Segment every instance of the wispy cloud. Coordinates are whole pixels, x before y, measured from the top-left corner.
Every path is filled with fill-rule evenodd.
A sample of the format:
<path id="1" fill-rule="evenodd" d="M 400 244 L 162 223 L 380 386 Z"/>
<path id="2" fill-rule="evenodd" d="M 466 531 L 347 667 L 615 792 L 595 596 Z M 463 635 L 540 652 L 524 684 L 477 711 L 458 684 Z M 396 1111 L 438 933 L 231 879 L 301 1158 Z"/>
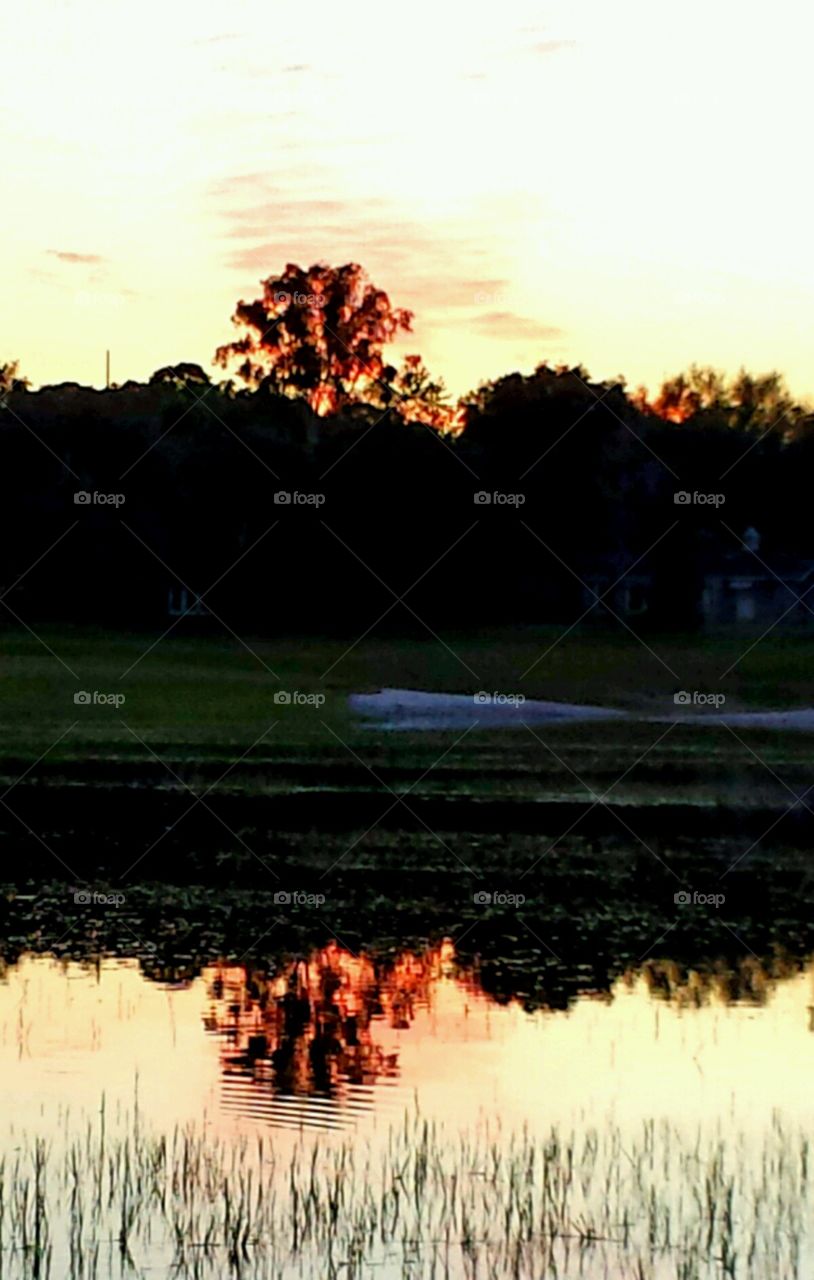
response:
<path id="1" fill-rule="evenodd" d="M 446 279 L 435 274 L 431 276 L 415 276 L 408 282 L 412 302 L 421 306 L 452 308 L 470 308 L 475 310 L 486 305 L 496 306 L 505 301 L 511 285 L 508 279 L 482 278 Z"/>
<path id="2" fill-rule="evenodd" d="M 472 327 L 478 332 L 490 338 L 538 341 L 550 340 L 564 337 L 564 331 L 558 327 L 546 325 L 533 319 L 510 311 L 498 311 L 480 314 L 472 322 Z"/>
<path id="3" fill-rule="evenodd" d="M 414 311 L 416 330 L 437 331 L 466 315 L 466 328 L 534 341 L 549 339 L 555 331 L 510 311 L 510 281 L 498 273 L 502 264 L 486 249 L 477 223 L 465 234 L 457 223 L 429 224 L 421 219 L 407 217 L 395 201 L 364 195 L 344 198 L 323 194 L 332 190 L 328 178 L 313 190 L 322 172 L 311 169 L 298 176 L 301 193 L 292 199 L 291 190 L 280 187 L 280 173 L 265 175 L 249 171 L 219 178 L 209 190 L 221 217 L 226 265 L 257 280 L 282 269 L 287 261 L 306 266 L 318 261 L 363 263 L 377 284 L 389 291 L 394 301 Z"/>
<path id="4" fill-rule="evenodd" d="M 83 265 L 98 265 L 104 262 L 104 258 L 96 254 L 86 254 L 67 251 L 47 250 L 48 254 L 55 257 L 65 263 Z"/>
<path id="5" fill-rule="evenodd" d="M 355 202 L 320 198 L 310 198 L 292 199 L 281 194 L 275 198 L 244 210 L 233 210 L 227 216 L 234 223 L 225 234 L 230 239 L 255 239 L 273 232 L 285 233 L 298 230 L 302 235 L 309 228 L 317 226 L 324 230 L 328 221 L 335 219 L 344 220 L 353 211 L 358 218 L 358 207 Z"/>
<path id="6" fill-rule="evenodd" d="M 191 46 L 201 46 L 219 44 L 245 38 L 245 33 L 229 33 L 217 34 L 191 41 Z"/>
<path id="7" fill-rule="evenodd" d="M 567 39 L 551 39 L 538 42 L 531 46 L 531 52 L 540 55 L 545 55 L 555 53 L 564 49 L 576 47 L 576 41 Z"/>

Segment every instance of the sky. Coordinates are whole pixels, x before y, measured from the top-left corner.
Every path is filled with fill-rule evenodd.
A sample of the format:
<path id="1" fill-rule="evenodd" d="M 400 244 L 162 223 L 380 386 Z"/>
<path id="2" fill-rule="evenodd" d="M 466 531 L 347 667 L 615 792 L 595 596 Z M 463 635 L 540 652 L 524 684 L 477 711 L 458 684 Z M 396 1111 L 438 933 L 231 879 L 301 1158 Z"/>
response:
<path id="1" fill-rule="evenodd" d="M 597 378 L 618 376 L 652 387 L 694 360 L 729 370 L 778 368 L 798 397 L 814 396 L 812 357 L 814 184 L 809 170 L 810 64 L 814 11 L 799 1 L 687 0 L 680 6 L 634 0 L 503 0 L 502 4 L 433 2 L 283 5 L 268 1 L 28 0 L 0 12 L 2 167 L 0 362 L 16 357 L 34 385 L 69 380 L 103 386 L 105 349 L 110 347 L 114 380 L 143 379 L 163 365 L 189 359 L 210 370 L 215 347 L 235 336 L 229 319 L 239 298 L 256 298 L 259 281 L 292 263 L 359 261 L 395 304 L 415 311 L 414 333 L 398 343 L 396 355 L 417 351 L 456 395 L 511 370 L 531 371 L 539 361 L 581 363 Z"/>

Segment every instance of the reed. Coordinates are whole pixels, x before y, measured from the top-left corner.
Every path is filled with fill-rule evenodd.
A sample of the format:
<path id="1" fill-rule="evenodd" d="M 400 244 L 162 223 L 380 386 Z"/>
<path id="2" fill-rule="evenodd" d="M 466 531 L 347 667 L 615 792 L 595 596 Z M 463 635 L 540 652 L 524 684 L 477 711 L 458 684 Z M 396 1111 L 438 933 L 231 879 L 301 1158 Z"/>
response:
<path id="1" fill-rule="evenodd" d="M 270 1280 L 319 1276 L 344 1280 L 397 1277 L 474 1280 L 480 1277 L 606 1277 L 610 1280 L 802 1279 L 813 1274 L 814 1206 L 811 1199 L 809 1138 L 777 1118 L 760 1138 L 705 1129 L 690 1132 L 669 1122 L 648 1122 L 632 1135 L 613 1125 L 577 1131 L 553 1128 L 542 1137 L 488 1123 L 454 1134 L 412 1110 L 384 1135 L 300 1140 L 285 1161 L 276 1154 L 273 1137 L 211 1138 L 199 1123 L 151 1134 L 136 1111 L 113 1128 L 103 1106 L 94 1118 L 45 1139 L 17 1132 L 0 1162 L 0 1274 L 4 1280 L 88 1280 L 156 1273 L 209 1280 L 225 1276 Z"/>

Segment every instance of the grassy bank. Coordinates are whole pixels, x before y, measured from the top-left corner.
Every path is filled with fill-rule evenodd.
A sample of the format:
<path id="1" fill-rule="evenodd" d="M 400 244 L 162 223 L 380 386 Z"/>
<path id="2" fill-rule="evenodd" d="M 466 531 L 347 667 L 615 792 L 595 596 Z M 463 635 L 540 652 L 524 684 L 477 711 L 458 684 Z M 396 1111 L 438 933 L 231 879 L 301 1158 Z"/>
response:
<path id="1" fill-rule="evenodd" d="M 645 636 L 646 646 L 624 631 L 610 633 L 576 629 L 563 638 L 563 628 L 547 627 L 413 639 L 287 637 L 270 640 L 247 636 L 244 644 L 227 634 L 188 636 L 177 628 L 162 639 L 156 634 L 127 634 L 37 626 L 37 636 L 20 629 L 2 632 L 3 674 L 0 683 L 0 751 L 6 756 L 34 756 L 51 746 L 51 758 L 74 758 L 98 752 L 145 753 L 121 721 L 149 741 L 197 752 L 234 753 L 251 746 L 267 731 L 279 745 L 331 745 L 322 720 L 361 742 L 370 738 L 351 722 L 346 705 L 347 694 L 389 686 L 469 694 L 481 689 L 523 693 L 527 697 L 612 706 L 646 715 L 673 715 L 673 692 L 683 689 L 725 693 L 727 710 L 807 705 L 811 697 L 810 673 L 814 664 L 814 636 L 769 634 L 765 639 L 743 633 L 714 636 Z M 79 690 L 124 696 L 121 706 L 75 706 L 74 694 Z M 274 704 L 277 690 L 323 695 L 323 706 Z M 556 729 L 559 735 L 596 736 L 597 728 Z M 56 748 L 52 744 L 76 722 Z M 624 736 L 627 730 L 616 726 L 611 733 Z"/>
<path id="2" fill-rule="evenodd" d="M 123 635 L 82 630 L 38 628 L 39 639 L 23 630 L 2 634 L 3 672 L 0 682 L 0 785 L 49 788 L 134 788 L 153 791 L 234 792 L 261 796 L 313 794 L 315 804 L 328 796 L 412 791 L 415 797 L 506 799 L 539 803 L 591 803 L 600 793 L 616 804 L 672 804 L 779 809 L 808 786 L 809 734 L 739 728 L 736 736 L 712 715 L 701 725 L 620 721 L 442 733 L 388 733 L 350 714 L 347 695 L 384 686 L 469 694 L 481 687 L 533 697 L 617 707 L 643 715 L 676 716 L 675 687 L 726 692 L 726 709 L 805 705 L 810 695 L 808 675 L 814 662 L 814 638 L 769 636 L 736 663 L 752 641 L 742 635 L 705 638 L 648 638 L 648 644 L 682 677 L 679 682 L 628 634 L 573 632 L 559 644 L 560 630 L 545 629 L 427 640 L 247 639 L 251 652 L 231 637 Z M 74 702 L 77 691 L 124 700 L 84 705 Z M 309 699 L 275 703 L 279 691 Z"/>

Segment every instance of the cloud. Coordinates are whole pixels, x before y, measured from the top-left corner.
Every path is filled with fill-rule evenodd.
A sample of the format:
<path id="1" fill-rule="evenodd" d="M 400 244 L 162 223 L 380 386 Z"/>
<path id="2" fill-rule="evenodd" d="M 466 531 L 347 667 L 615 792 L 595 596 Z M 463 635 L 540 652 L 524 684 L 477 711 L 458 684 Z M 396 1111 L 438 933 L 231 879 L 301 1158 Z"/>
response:
<path id="1" fill-rule="evenodd" d="M 318 226 L 322 231 L 326 230 L 326 221 L 330 219 L 344 219 L 354 207 L 353 202 L 321 198 L 311 198 L 293 199 L 282 196 L 244 210 L 232 210 L 227 216 L 233 220 L 233 224 L 225 234 L 230 239 L 255 239 L 273 232 L 286 232 L 299 230 L 302 235 L 309 227 Z"/>
<path id="2" fill-rule="evenodd" d="M 203 37 L 192 41 L 190 46 L 202 46 L 222 43 L 244 38 L 245 33 L 233 33 L 215 34 L 208 37 Z"/>
<path id="3" fill-rule="evenodd" d="M 100 265 L 104 260 L 102 256 L 95 254 L 85 254 L 67 251 L 47 250 L 48 254 L 55 257 L 64 263 L 84 265 Z"/>
<path id="4" fill-rule="evenodd" d="M 270 194 L 274 192 L 275 188 L 269 186 L 268 173 L 244 173 L 222 177 L 212 184 L 209 189 L 209 194 L 215 197 L 234 195 L 238 196 L 249 194 L 254 191 Z"/>
<path id="5" fill-rule="evenodd" d="M 531 52 L 540 55 L 545 55 L 553 53 L 569 48 L 575 47 L 577 42 L 573 40 L 563 39 L 551 39 L 538 42 L 531 47 Z"/>
<path id="6" fill-rule="evenodd" d="M 467 308 L 475 309 L 487 305 L 498 306 L 506 301 L 506 295 L 511 286 L 509 280 L 493 278 L 470 278 L 458 279 L 447 277 L 441 271 L 431 276 L 412 273 L 406 283 L 411 299 L 411 304 L 430 309 Z"/>
<path id="7" fill-rule="evenodd" d="M 490 338 L 537 341 L 551 340 L 563 337 L 563 330 L 557 327 L 543 324 L 531 318 L 509 311 L 495 311 L 481 314 L 474 319 L 471 326 L 479 333 Z"/>
<path id="8" fill-rule="evenodd" d="M 483 304 L 487 297 L 477 298 L 448 277 L 450 245 L 419 224 L 397 218 L 389 208 L 373 209 L 373 201 L 282 201 L 270 208 L 263 224 L 230 227 L 224 234 L 228 240 L 254 239 L 254 243 L 233 251 L 226 262 L 236 270 L 268 273 L 291 261 L 308 264 L 318 261 L 362 263 L 381 287 L 398 287 L 402 305 L 413 306 L 421 300 L 422 307 L 444 309 L 454 295 L 458 306 Z M 456 236 L 455 251 L 464 262 L 470 249 L 479 247 L 479 239 L 473 235 L 471 247 Z"/>
<path id="9" fill-rule="evenodd" d="M 416 327 L 438 329 L 459 316 L 508 313 L 510 281 L 501 275 L 502 263 L 495 262 L 476 222 L 465 231 L 453 220 L 437 226 L 407 216 L 397 203 L 384 197 L 372 198 L 363 194 L 345 198 L 331 196 L 327 180 L 314 189 L 321 172 L 309 166 L 296 181 L 286 176 L 287 192 L 280 187 L 280 170 L 266 176 L 248 171 L 220 178 L 209 190 L 221 219 L 226 266 L 246 277 L 242 289 L 282 269 L 290 261 L 306 267 L 316 262 L 361 263 L 378 286 L 388 291 L 394 302 L 415 312 Z M 546 338 L 550 331 L 520 317 L 521 337 Z M 499 336 L 508 336 L 508 325 L 504 321 Z M 491 220 L 494 212 L 490 206 L 485 215 Z"/>

